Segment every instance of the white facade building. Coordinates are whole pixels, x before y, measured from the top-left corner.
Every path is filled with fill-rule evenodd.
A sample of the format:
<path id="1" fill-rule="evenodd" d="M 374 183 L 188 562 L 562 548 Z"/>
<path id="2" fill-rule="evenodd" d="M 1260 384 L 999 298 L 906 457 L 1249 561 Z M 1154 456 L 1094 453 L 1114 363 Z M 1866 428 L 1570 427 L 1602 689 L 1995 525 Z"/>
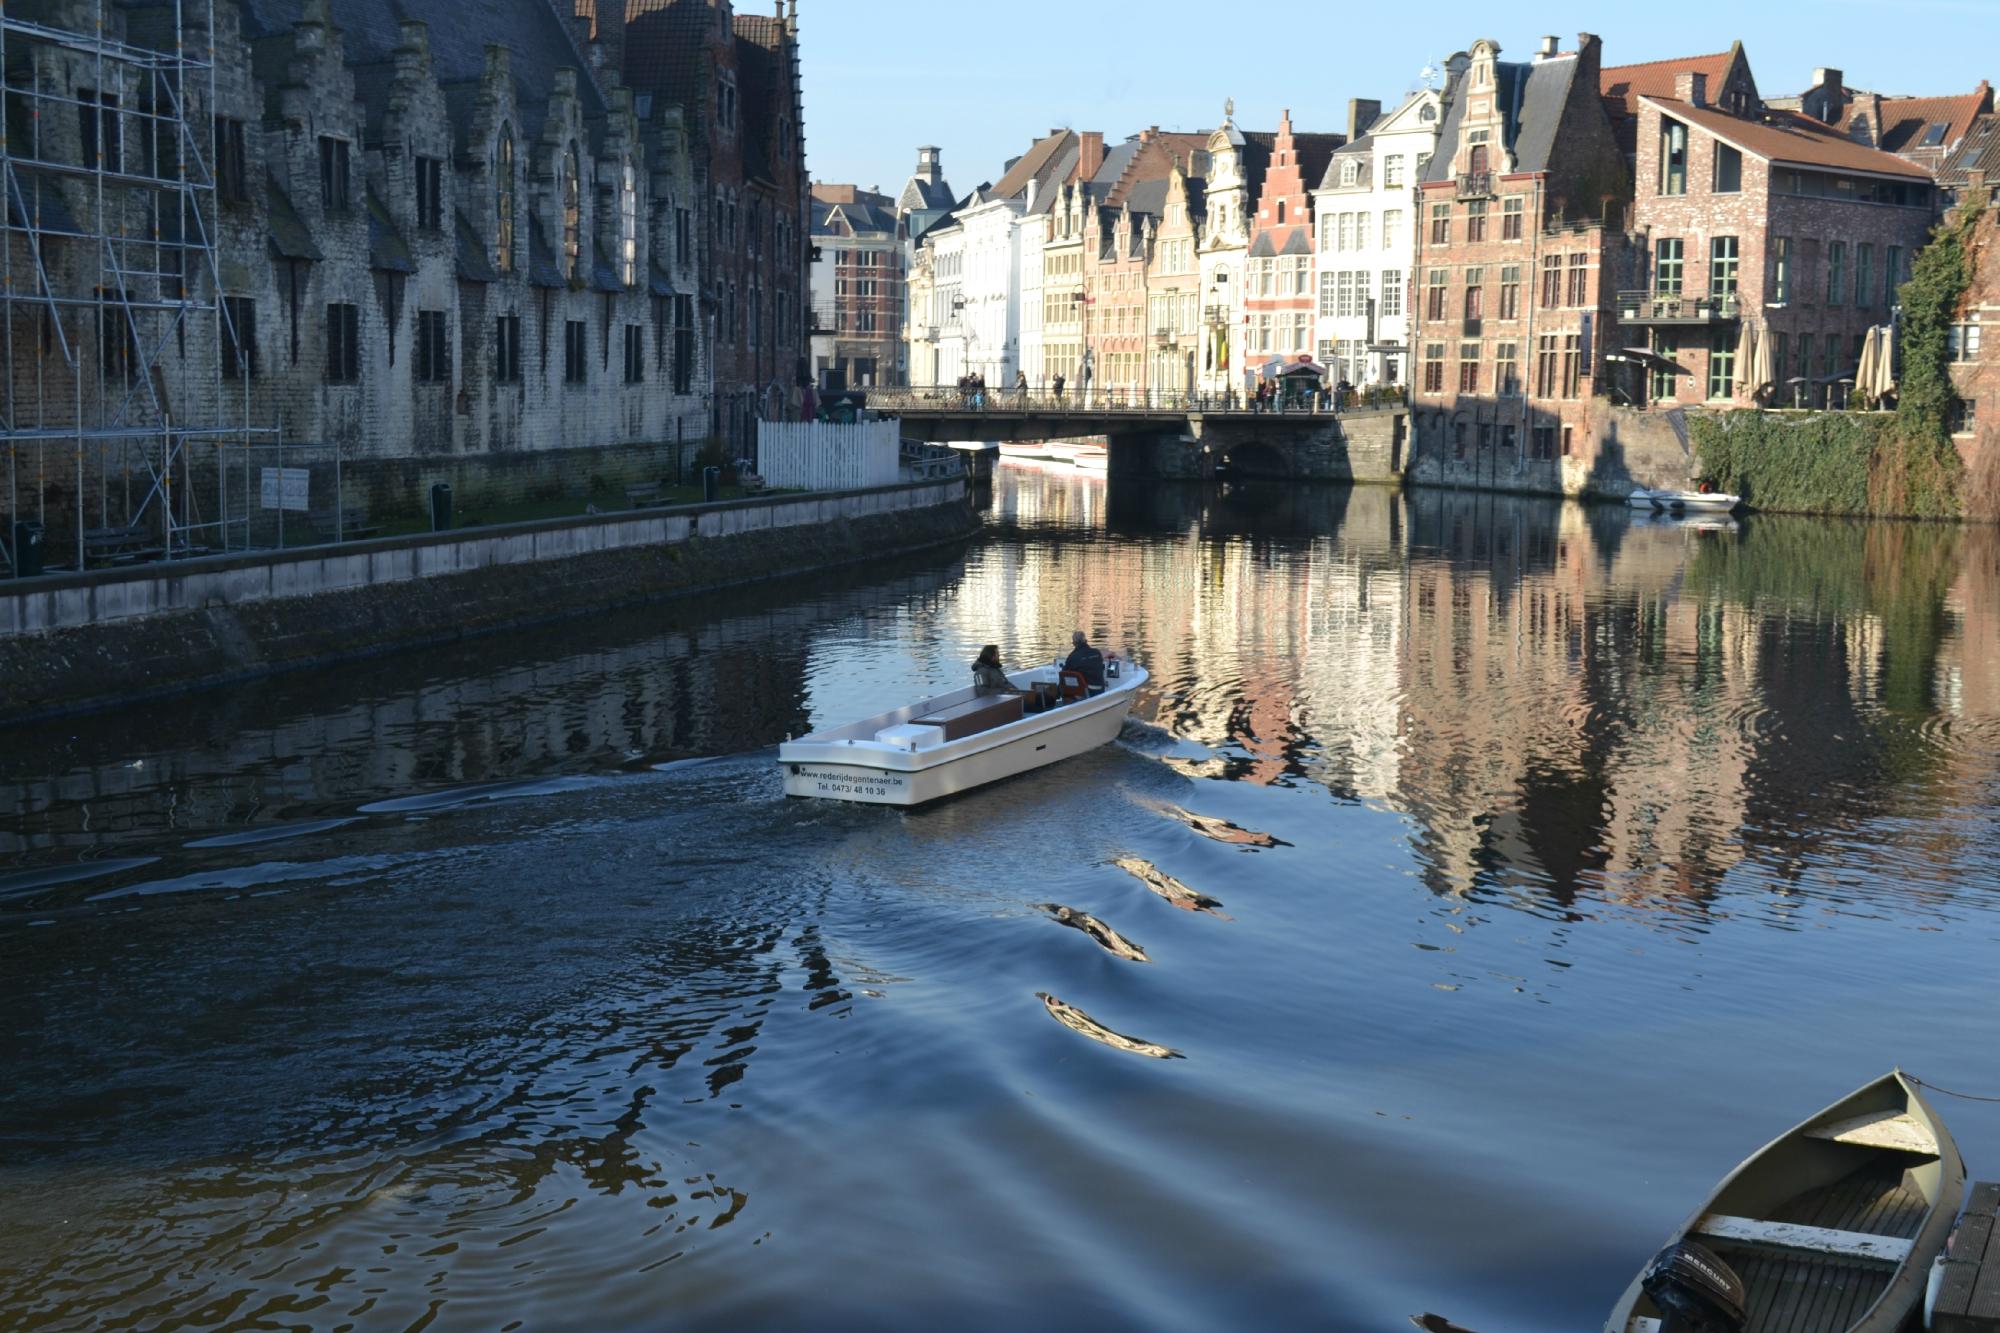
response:
<path id="1" fill-rule="evenodd" d="M 1323 181 L 1314 192 L 1317 356 L 1335 381 L 1343 379 L 1354 385 L 1408 384 L 1415 229 L 1417 222 L 1416 188 L 1436 143 L 1441 116 L 1439 92 L 1425 88 L 1334 152 Z"/>
<path id="2" fill-rule="evenodd" d="M 1223 123 L 1209 136 L 1206 211 L 1197 246 L 1204 336 L 1197 363 L 1197 386 L 1201 393 L 1214 394 L 1241 388 L 1244 366 L 1244 285 L 1250 220 L 1255 208 L 1245 161 L 1246 136 L 1233 124 L 1233 105 L 1227 108 Z"/>
<path id="3" fill-rule="evenodd" d="M 959 209 L 957 219 L 964 235 L 963 301 L 964 373 L 981 375 L 990 391 L 1011 387 L 1018 364 L 1020 312 L 1018 248 L 1023 199 L 997 196 L 994 192 L 976 191 L 967 205 Z"/>

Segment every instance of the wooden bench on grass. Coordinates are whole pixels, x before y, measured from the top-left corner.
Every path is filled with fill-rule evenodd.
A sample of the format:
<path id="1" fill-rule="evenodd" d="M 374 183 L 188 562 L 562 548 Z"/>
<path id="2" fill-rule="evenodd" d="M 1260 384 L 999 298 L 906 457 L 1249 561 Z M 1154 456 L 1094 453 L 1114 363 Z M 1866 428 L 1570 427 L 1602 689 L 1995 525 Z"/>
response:
<path id="1" fill-rule="evenodd" d="M 668 502 L 661 496 L 662 484 L 657 481 L 624 486 L 628 509 L 643 509 L 660 506 Z"/>

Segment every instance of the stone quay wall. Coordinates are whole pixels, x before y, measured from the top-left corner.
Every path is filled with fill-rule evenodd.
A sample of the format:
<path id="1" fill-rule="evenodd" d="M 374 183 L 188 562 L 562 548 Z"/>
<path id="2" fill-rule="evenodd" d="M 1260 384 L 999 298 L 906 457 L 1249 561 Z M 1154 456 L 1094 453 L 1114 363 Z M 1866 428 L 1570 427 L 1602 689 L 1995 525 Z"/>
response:
<path id="1" fill-rule="evenodd" d="M 0 724 L 112 705 L 653 601 L 858 563 L 964 540 L 979 528 L 960 478 L 839 492 L 791 495 L 223 557 L 0 584 Z"/>

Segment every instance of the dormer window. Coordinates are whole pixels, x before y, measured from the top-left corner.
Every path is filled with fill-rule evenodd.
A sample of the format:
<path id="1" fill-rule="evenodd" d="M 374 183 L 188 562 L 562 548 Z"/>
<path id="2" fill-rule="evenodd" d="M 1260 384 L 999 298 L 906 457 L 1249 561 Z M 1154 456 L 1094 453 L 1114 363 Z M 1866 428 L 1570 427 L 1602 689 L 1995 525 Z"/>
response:
<path id="1" fill-rule="evenodd" d="M 1351 187 L 1355 185 L 1358 179 L 1358 163 L 1350 159 L 1342 164 L 1340 179 L 1340 184 L 1344 187 Z"/>

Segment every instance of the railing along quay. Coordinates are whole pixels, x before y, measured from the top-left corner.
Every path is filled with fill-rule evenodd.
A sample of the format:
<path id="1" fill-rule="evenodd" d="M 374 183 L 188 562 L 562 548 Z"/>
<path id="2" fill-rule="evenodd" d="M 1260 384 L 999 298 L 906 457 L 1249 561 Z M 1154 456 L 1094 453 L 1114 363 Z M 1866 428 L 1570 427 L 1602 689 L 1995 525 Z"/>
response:
<path id="1" fill-rule="evenodd" d="M 1335 415 L 1348 412 L 1399 410 L 1408 404 L 1404 386 L 1373 386 L 1348 391 L 1336 406 L 1331 395 L 1314 394 L 1287 404 L 1273 402 L 1260 405 L 1238 393 L 1194 394 L 1160 390 L 1099 390 L 1088 393 L 1004 389 L 962 390 L 955 386 L 914 386 L 906 388 L 871 388 L 866 391 L 866 409 L 888 415 L 959 415 L 969 413 L 1095 416 L 1280 415 Z"/>

